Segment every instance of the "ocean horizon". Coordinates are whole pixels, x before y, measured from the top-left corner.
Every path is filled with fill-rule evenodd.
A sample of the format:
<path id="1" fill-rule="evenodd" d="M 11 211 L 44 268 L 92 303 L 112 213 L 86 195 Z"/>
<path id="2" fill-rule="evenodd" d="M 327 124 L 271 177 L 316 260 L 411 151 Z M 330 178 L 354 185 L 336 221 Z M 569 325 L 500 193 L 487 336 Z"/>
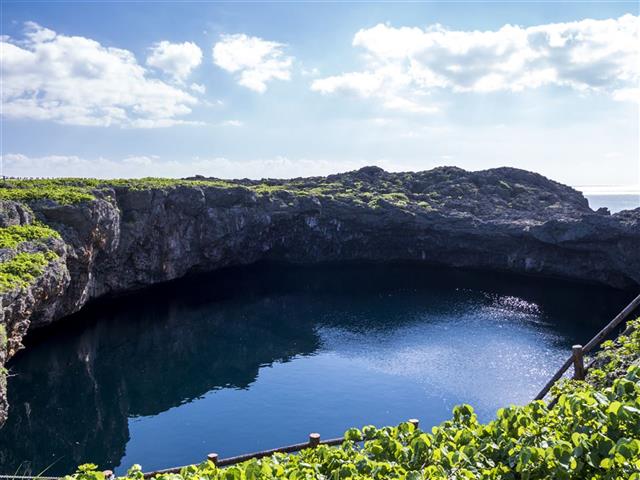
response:
<path id="1" fill-rule="evenodd" d="M 623 195 L 610 194 L 600 195 L 602 194 L 593 195 L 585 194 L 584 196 L 588 199 L 590 208 L 597 210 L 598 208 L 605 207 L 609 209 L 613 214 L 623 210 L 631 210 L 640 207 L 640 195 L 629 195 L 631 194 Z"/>

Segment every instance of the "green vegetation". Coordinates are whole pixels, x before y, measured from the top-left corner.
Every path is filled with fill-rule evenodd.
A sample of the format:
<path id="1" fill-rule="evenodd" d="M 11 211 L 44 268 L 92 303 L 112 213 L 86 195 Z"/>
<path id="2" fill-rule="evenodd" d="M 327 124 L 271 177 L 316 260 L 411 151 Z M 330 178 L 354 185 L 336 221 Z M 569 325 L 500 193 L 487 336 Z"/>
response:
<path id="1" fill-rule="evenodd" d="M 391 193 L 384 193 L 379 196 L 390 203 L 405 206 L 409 203 L 409 199 L 406 194 L 398 192 Z"/>
<path id="2" fill-rule="evenodd" d="M 427 432 L 415 429 L 410 423 L 378 429 L 372 426 L 346 431 L 344 443 L 339 447 L 322 446 L 302 451 L 299 455 L 277 454 L 270 457 L 220 469 L 210 462 L 184 468 L 179 474 L 157 475 L 157 480 L 247 480 L 270 479 L 379 480 L 394 479 L 415 480 L 484 479 L 526 480 L 543 479 L 640 480 L 640 319 L 630 323 L 635 330 L 629 335 L 608 343 L 597 358 L 597 367 L 591 371 L 586 381 L 567 381 L 558 387 L 558 403 L 552 408 L 538 400 L 522 407 L 512 406 L 498 410 L 496 419 L 486 424 L 479 423 L 471 406 L 463 405 L 454 408 L 452 418 Z M 104 476 L 95 465 L 82 465 L 76 474 L 68 476 L 64 480 L 103 480 Z M 123 479 L 143 480 L 140 466 L 134 466 Z"/>
<path id="3" fill-rule="evenodd" d="M 378 206 L 374 200 L 381 199 L 397 207 L 403 208 L 414 202 L 416 208 L 422 208 L 416 202 L 429 200 L 434 203 L 434 199 L 424 194 L 408 194 L 401 180 L 393 181 L 380 177 L 374 183 L 368 183 L 352 178 L 349 173 L 338 178 L 330 177 L 305 178 L 286 180 L 267 180 L 259 181 L 237 180 L 231 181 L 216 179 L 197 178 L 188 180 L 163 178 L 119 179 L 104 180 L 84 178 L 66 178 L 22 180 L 9 179 L 0 185 L 0 199 L 20 201 L 27 203 L 34 201 L 47 199 L 62 204 L 73 204 L 96 199 L 96 192 L 110 188 L 126 188 L 132 190 L 167 189 L 192 186 L 224 188 L 244 188 L 261 195 L 269 195 L 284 191 L 296 196 L 317 196 L 363 206 Z"/>
<path id="4" fill-rule="evenodd" d="M 95 198 L 93 195 L 77 187 L 59 187 L 43 189 L 37 188 L 8 188 L 4 187 L 0 189 L 0 199 L 5 200 L 12 200 L 26 202 L 45 199 L 49 199 L 61 204 L 71 204 L 85 201 L 89 201 Z"/>
<path id="5" fill-rule="evenodd" d="M 4 324 L 0 324 L 0 359 L 3 359 L 6 352 L 7 342 L 8 344 L 8 338 L 5 325 Z M 0 372 L 1 374 L 1 369 Z"/>
<path id="6" fill-rule="evenodd" d="M 86 185 L 84 181 L 77 179 L 48 179 L 46 180 L 7 180 L 0 184 L 0 200 L 11 200 L 23 202 L 29 202 L 37 200 L 48 199 L 61 204 L 71 204 L 85 201 L 89 201 L 96 197 L 91 193 L 89 185 Z"/>
<path id="7" fill-rule="evenodd" d="M 140 179 L 119 179 L 103 181 L 97 183 L 96 187 L 100 188 L 109 187 L 126 187 L 133 190 L 146 190 L 154 188 L 162 189 L 189 186 L 198 186 L 228 188 L 239 185 L 229 181 L 214 179 L 206 180 L 190 180 L 163 178 L 157 178 L 149 177 Z"/>
<path id="8" fill-rule="evenodd" d="M 33 253 L 25 252 L 19 253 L 9 260 L 0 264 L 0 293 L 20 288 L 26 287 L 44 273 L 45 267 L 51 262 L 57 259 L 58 255 L 54 252 L 50 251 Z"/>
<path id="9" fill-rule="evenodd" d="M 42 224 L 34 223 L 35 224 L 14 225 L 4 228 L 0 228 L 0 249 L 5 248 L 14 249 L 23 242 L 32 241 L 41 241 L 50 238 L 61 238 L 58 232 Z"/>
<path id="10" fill-rule="evenodd" d="M 250 189 L 259 194 L 270 194 L 276 192 L 284 191 L 288 191 L 286 185 L 275 185 L 260 184 L 253 186 L 249 187 Z"/>
<path id="11" fill-rule="evenodd" d="M 8 180 L 0 185 L 0 200 L 12 200 L 26 202 L 49 199 L 60 204 L 74 204 L 95 199 L 95 191 L 114 187 L 127 188 L 134 190 L 139 190 L 173 188 L 181 186 L 209 186 L 226 188 L 236 186 L 231 182 L 220 180 L 183 180 L 163 178 L 154 178 L 150 177 L 139 179 L 116 179 L 104 180 L 84 178 L 67 178 L 20 180 Z"/>
<path id="12" fill-rule="evenodd" d="M 59 257 L 56 253 L 47 249 L 43 242 L 51 238 L 61 238 L 58 232 L 43 224 L 33 223 L 34 224 L 14 225 L 0 229 L 0 249 L 8 249 L 13 250 L 15 254 L 0 264 L 0 293 L 27 286 L 44 273 L 45 267 L 52 261 Z M 30 247 L 34 247 L 43 251 L 19 251 L 21 246 L 31 243 Z"/>
<path id="13" fill-rule="evenodd" d="M 246 189 L 262 197 L 278 197 L 281 192 L 288 194 L 287 204 L 295 204 L 296 198 L 313 196 L 324 200 L 338 202 L 364 208 L 380 209 L 391 208 L 417 213 L 428 211 L 461 211 L 482 217 L 489 215 L 494 216 L 502 211 L 528 211 L 537 206 L 557 209 L 559 205 L 571 204 L 577 208 L 585 208 L 585 200 L 568 188 L 564 188 L 537 175 L 512 169 L 497 169 L 478 172 L 468 172 L 452 167 L 439 167 L 428 171 L 391 173 L 372 167 L 366 167 L 360 170 L 322 177 L 298 178 L 283 180 L 276 179 L 250 180 L 224 180 L 197 176 L 190 179 L 149 178 L 135 179 L 112 179 L 68 178 L 21 180 L 9 179 L 0 184 L 0 198 L 28 202 L 48 199 L 63 204 L 73 204 L 93 200 L 98 196 L 109 200 L 109 189 L 147 190 L 151 189 L 168 190 L 190 186 Z"/>

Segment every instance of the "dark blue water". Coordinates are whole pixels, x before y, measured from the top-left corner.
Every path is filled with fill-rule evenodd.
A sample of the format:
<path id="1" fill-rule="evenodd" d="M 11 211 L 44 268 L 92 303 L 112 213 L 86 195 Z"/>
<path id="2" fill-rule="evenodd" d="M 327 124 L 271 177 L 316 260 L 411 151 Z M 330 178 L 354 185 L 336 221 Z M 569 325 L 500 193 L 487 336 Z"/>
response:
<path id="1" fill-rule="evenodd" d="M 44 330 L 29 338 L 28 347 L 10 362 L 9 398 L 11 403 L 8 422 L 0 431 L 0 473 L 30 472 L 66 473 L 85 461 L 121 472 L 135 462 L 146 470 L 199 462 L 212 450 L 226 456 L 303 441 L 312 430 L 326 438 L 340 435 L 351 426 L 394 424 L 416 416 L 425 428 L 447 419 L 454 404 L 470 402 L 485 421 L 502 405 L 527 403 L 568 355 L 572 343 L 584 342 L 628 300 L 628 293 L 601 288 L 509 276 L 405 266 L 356 266 L 301 268 L 263 265 L 184 280 L 108 303 L 100 303 L 55 328 Z"/>

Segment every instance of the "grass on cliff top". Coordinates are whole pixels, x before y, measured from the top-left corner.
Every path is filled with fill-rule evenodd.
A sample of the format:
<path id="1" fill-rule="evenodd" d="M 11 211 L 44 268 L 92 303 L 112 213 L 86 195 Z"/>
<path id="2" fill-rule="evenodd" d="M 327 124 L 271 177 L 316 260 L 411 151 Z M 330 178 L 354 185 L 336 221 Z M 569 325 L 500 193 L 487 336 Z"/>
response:
<path id="1" fill-rule="evenodd" d="M 88 201 L 95 199 L 94 191 L 112 187 L 125 187 L 134 190 L 143 190 L 155 188 L 174 188 L 180 186 L 210 186 L 227 188 L 239 185 L 221 180 L 187 180 L 149 177 L 138 179 L 115 179 L 105 180 L 86 178 L 23 179 L 25 180 L 10 179 L 0 183 L 0 200 L 12 200 L 26 202 L 48 199 L 61 204 L 73 204 Z"/>
<path id="2" fill-rule="evenodd" d="M 25 252 L 19 253 L 9 260 L 0 264 L 0 293 L 3 293 L 20 288 L 24 288 L 28 286 L 44 273 L 45 267 L 51 262 L 57 259 L 58 255 L 54 252 L 49 251 L 45 252 L 34 252 L 36 253 Z"/>
<path id="3" fill-rule="evenodd" d="M 23 242 L 32 241 L 38 241 L 45 240 L 49 238 L 60 238 L 60 234 L 56 231 L 49 227 L 41 224 L 27 224 L 23 225 L 14 225 L 0 229 L 0 249 L 5 248 L 14 249 Z"/>
<path id="4" fill-rule="evenodd" d="M 393 174 L 383 173 L 369 177 L 359 171 L 324 177 L 298 178 L 285 180 L 267 179 L 259 181 L 245 180 L 224 180 L 212 178 L 172 179 L 166 178 L 116 179 L 66 178 L 18 180 L 12 178 L 0 184 L 0 198 L 28 202 L 44 199 L 50 199 L 61 204 L 73 204 L 94 199 L 96 191 L 111 188 L 127 188 L 133 190 L 166 189 L 197 186 L 223 188 L 244 188 L 262 196 L 276 196 L 282 191 L 299 197 L 308 196 L 321 197 L 339 202 L 376 209 L 389 205 L 411 211 L 424 210 L 428 211 L 439 210 L 448 206 L 473 210 L 494 209 L 528 209 L 532 198 L 547 202 L 549 193 L 516 183 L 511 184 L 502 179 L 478 177 L 469 178 L 445 168 L 425 172 L 412 173 L 408 172 Z M 486 205 L 488 200 L 494 205 Z"/>
<path id="5" fill-rule="evenodd" d="M 74 204 L 95 199 L 95 192 L 106 188 L 127 188 L 133 190 L 165 189 L 194 186 L 225 188 L 244 188 L 261 195 L 270 195 L 280 192 L 286 192 L 298 196 L 316 196 L 376 209 L 383 202 L 403 208 L 412 203 L 417 207 L 429 210 L 439 202 L 429 194 L 412 194 L 408 197 L 400 179 L 387 180 L 380 178 L 373 184 L 346 176 L 338 178 L 334 177 L 301 178 L 288 180 L 238 181 L 198 178 L 188 180 L 164 178 L 118 179 L 66 178 L 38 179 L 8 179 L 0 184 L 0 199 L 20 201 L 28 203 L 34 201 L 48 199 L 61 204 Z"/>
<path id="6" fill-rule="evenodd" d="M 155 480 L 271 480 L 275 479 L 314 480 L 564 480 L 640 480 L 640 318 L 628 324 L 633 327 L 631 334 L 606 344 L 598 357 L 597 368 L 592 371 L 586 381 L 566 381 L 560 388 L 558 402 L 553 408 L 537 400 L 525 406 L 511 406 L 498 410 L 495 419 L 487 423 L 480 423 L 471 405 L 461 405 L 454 408 L 452 418 L 427 431 L 417 429 L 409 423 L 379 429 L 373 426 L 348 429 L 341 447 L 320 446 L 303 450 L 298 454 L 276 454 L 225 468 L 219 468 L 209 461 L 183 468 L 178 474 L 159 474 Z M 104 475 L 91 463 L 79 467 L 78 471 L 63 480 L 104 480 Z M 135 464 L 121 480 L 143 480 L 141 467 Z M 617 360 L 619 356 L 624 356 L 624 366 Z M 610 382 L 599 383 L 603 377 L 610 378 Z"/>
<path id="7" fill-rule="evenodd" d="M 86 189 L 79 187 L 50 185 L 52 186 L 43 186 L 35 185 L 24 185 L 19 187 L 13 186 L 8 187 L 4 186 L 0 187 L 0 200 L 10 200 L 29 203 L 28 202 L 37 200 L 48 199 L 60 204 L 73 204 L 92 200 L 96 197 Z"/>

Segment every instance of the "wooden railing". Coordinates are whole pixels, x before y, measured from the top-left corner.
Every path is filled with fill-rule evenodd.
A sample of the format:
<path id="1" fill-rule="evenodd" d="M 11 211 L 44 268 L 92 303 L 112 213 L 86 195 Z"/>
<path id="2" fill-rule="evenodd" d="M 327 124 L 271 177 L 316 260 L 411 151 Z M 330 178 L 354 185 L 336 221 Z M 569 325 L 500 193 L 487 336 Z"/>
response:
<path id="1" fill-rule="evenodd" d="M 624 320 L 640 305 L 640 295 L 638 295 L 610 322 L 588 342 L 585 346 L 575 344 L 572 348 L 572 355 L 563 364 L 536 396 L 533 400 L 540 400 L 544 398 L 553 386 L 573 364 L 574 367 L 574 378 L 580 380 L 584 379 L 587 371 L 594 365 L 593 359 L 585 369 L 584 362 L 584 355 L 602 343 L 620 324 Z M 625 334 L 631 333 L 629 327 L 622 333 Z"/>
<path id="2" fill-rule="evenodd" d="M 253 459 L 257 459 L 267 457 L 277 453 L 294 453 L 309 448 L 315 448 L 321 445 L 334 446 L 342 444 L 346 440 L 342 437 L 325 440 L 321 440 L 320 434 L 316 433 L 310 433 L 309 438 L 307 442 L 290 445 L 267 450 L 220 459 L 218 453 L 211 453 L 207 455 L 207 459 L 219 467 L 226 467 Z M 176 467 L 144 473 L 144 478 L 150 478 L 160 474 L 179 473 L 181 469 L 186 468 L 184 465 L 180 467 Z M 417 428 L 419 427 L 419 420 L 415 419 L 407 420 Z M 105 475 L 107 479 L 113 476 L 113 472 L 109 471 L 104 471 Z"/>

